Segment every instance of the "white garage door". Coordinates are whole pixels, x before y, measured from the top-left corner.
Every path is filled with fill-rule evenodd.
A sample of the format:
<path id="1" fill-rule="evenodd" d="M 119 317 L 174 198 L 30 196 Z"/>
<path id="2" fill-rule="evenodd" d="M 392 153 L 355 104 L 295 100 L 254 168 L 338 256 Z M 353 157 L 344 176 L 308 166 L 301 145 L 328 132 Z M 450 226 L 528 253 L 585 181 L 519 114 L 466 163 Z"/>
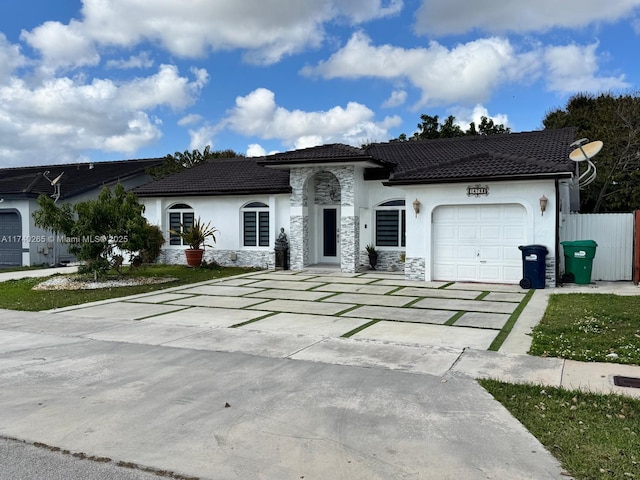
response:
<path id="1" fill-rule="evenodd" d="M 449 281 L 471 281 L 497 283 L 518 283 L 522 277 L 522 257 L 518 246 L 526 243 L 527 235 L 526 212 L 523 206 L 516 204 L 501 204 L 503 205 L 453 206 L 440 206 L 433 213 L 433 279 Z"/>

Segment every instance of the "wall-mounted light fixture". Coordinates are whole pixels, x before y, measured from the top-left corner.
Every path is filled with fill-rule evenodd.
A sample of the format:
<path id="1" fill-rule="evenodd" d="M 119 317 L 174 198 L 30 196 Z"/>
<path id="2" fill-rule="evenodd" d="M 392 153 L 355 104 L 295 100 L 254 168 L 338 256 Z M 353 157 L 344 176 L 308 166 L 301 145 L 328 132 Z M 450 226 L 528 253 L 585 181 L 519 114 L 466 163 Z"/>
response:
<path id="1" fill-rule="evenodd" d="M 541 214 L 543 216 L 546 209 L 548 201 L 547 197 L 543 194 L 543 196 L 539 199 Z"/>
<path id="2" fill-rule="evenodd" d="M 416 218 L 417 217 L 420 211 L 420 201 L 416 198 L 412 203 L 415 214 Z"/>

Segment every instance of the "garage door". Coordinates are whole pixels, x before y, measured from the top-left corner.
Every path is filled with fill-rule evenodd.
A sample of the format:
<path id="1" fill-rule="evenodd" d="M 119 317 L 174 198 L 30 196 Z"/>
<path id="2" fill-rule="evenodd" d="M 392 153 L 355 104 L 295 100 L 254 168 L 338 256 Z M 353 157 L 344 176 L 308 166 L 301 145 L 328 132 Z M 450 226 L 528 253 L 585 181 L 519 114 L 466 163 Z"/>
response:
<path id="1" fill-rule="evenodd" d="M 22 260 L 21 225 L 20 216 L 14 212 L 0 212 L 0 267 L 18 266 L 22 266 Z"/>
<path id="2" fill-rule="evenodd" d="M 522 266 L 521 253 L 517 246 L 526 244 L 527 236 L 526 212 L 523 206 L 516 204 L 468 206 L 441 206 L 434 211 L 433 222 L 433 280 L 468 281 L 499 283 L 518 283 L 522 276 Z"/>

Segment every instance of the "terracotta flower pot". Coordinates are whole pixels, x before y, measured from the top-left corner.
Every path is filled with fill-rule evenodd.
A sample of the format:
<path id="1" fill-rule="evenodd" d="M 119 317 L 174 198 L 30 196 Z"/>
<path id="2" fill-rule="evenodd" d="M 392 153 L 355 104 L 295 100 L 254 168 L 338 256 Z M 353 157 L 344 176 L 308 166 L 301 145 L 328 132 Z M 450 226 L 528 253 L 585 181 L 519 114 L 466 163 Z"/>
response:
<path id="1" fill-rule="evenodd" d="M 197 267 L 201 265 L 204 252 L 204 249 L 186 249 L 185 252 L 188 265 L 192 267 Z"/>

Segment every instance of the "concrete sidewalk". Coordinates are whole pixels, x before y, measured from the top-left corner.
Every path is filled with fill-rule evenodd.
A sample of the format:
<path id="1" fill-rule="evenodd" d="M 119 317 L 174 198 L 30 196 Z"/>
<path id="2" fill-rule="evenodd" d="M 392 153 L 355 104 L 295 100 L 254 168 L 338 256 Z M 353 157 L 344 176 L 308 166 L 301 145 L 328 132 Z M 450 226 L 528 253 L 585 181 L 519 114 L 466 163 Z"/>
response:
<path id="1" fill-rule="evenodd" d="M 28 278 L 45 277 L 57 274 L 64 275 L 75 273 L 77 272 L 77 266 L 69 266 L 67 267 L 57 267 L 27 270 L 11 271 L 4 271 L 0 268 L 0 282 L 11 280 L 16 280 L 24 278 Z"/>

